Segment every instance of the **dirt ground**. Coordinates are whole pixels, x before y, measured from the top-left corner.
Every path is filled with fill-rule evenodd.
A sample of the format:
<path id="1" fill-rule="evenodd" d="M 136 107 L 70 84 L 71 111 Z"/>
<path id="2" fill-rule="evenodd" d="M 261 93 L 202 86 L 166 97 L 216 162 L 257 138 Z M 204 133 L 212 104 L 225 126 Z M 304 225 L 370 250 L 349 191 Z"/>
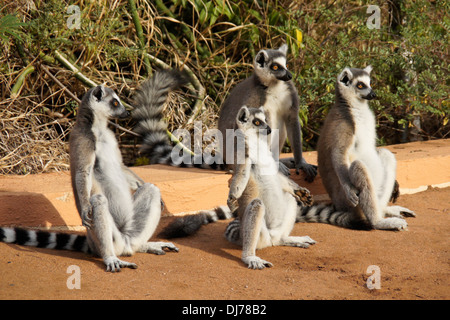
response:
<path id="1" fill-rule="evenodd" d="M 43 249 L 0 243 L 0 299 L 160 299 L 164 300 L 245 299 L 255 300 L 304 299 L 450 299 L 450 237 L 450 188 L 429 190 L 421 193 L 401 196 L 397 204 L 413 209 L 417 214 L 417 218 L 408 218 L 409 230 L 401 232 L 379 231 L 356 231 L 323 224 L 296 224 L 292 235 L 308 235 L 318 242 L 309 248 L 273 247 L 257 251 L 260 257 L 273 263 L 274 267 L 261 270 L 248 270 L 240 260 L 241 249 L 226 240 L 223 235 L 227 220 L 205 226 L 194 236 L 173 241 L 181 250 L 177 253 L 170 253 L 160 256 L 140 253 L 123 259 L 135 263 L 139 266 L 137 270 L 125 269 L 115 274 L 107 273 L 101 260 L 81 253 Z M 75 274 L 67 269 L 73 265 L 78 266 L 81 273 L 79 279 L 80 289 L 69 289 L 67 283 L 77 283 L 72 281 Z M 368 289 L 367 282 L 369 276 L 380 275 L 380 289 Z M 159 229 L 165 226 L 172 218 L 167 216 L 161 220 Z M 379 282 L 368 280 L 374 286 Z"/>

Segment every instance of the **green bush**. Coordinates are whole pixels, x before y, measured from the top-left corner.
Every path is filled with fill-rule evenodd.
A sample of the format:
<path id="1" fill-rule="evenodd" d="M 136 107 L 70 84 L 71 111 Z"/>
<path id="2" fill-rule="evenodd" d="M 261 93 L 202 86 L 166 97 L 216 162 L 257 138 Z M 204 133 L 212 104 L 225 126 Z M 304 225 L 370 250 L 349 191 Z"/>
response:
<path id="1" fill-rule="evenodd" d="M 333 104 L 335 79 L 344 67 L 364 67 L 370 63 L 373 67 L 373 87 L 380 99 L 370 102 L 376 115 L 380 145 L 423 139 L 450 138 L 449 66 L 449 52 L 450 4 L 446 1 L 403 0 L 381 1 L 349 1 L 337 0 L 299 1 L 249 0 L 240 1 L 206 0 L 124 0 L 111 2 L 55 0 L 27 2 L 27 6 L 23 6 L 21 1 L 0 1 L 0 70 L 2 70 L 0 88 L 4 105 L 15 105 L 20 109 L 27 102 L 37 106 L 36 110 L 41 121 L 60 134 L 61 139 L 67 139 L 75 112 L 73 99 L 42 72 L 22 73 L 31 64 L 38 68 L 42 64 L 48 66 L 61 82 L 79 97 L 87 90 L 87 85 L 74 78 L 74 74 L 55 60 L 55 51 L 60 52 L 86 76 L 97 83 L 105 83 L 117 91 L 125 101 L 129 102 L 136 87 L 156 69 L 164 65 L 179 68 L 187 67 L 198 79 L 201 87 L 194 87 L 198 91 L 205 88 L 200 111 L 194 107 L 196 99 L 191 93 L 178 100 L 167 117 L 171 128 L 184 127 L 188 119 L 200 118 L 208 128 L 214 126 L 221 105 L 231 89 L 252 72 L 252 59 L 259 49 L 277 47 L 286 41 L 289 46 L 289 68 L 293 71 L 301 102 L 300 119 L 302 123 L 305 148 L 315 149 L 321 126 L 329 108 Z M 381 29 L 369 29 L 366 23 L 370 15 L 366 12 L 369 5 L 378 5 L 381 10 Z M 69 29 L 66 24 L 71 15 L 67 11 L 68 5 L 78 5 L 81 13 L 81 29 Z M 19 74 L 25 79 L 18 98 L 14 100 L 9 95 Z M 142 26 L 142 33 L 138 32 L 133 16 L 132 3 L 135 3 L 138 23 Z M 125 144 L 136 143 L 135 138 L 122 133 L 121 138 Z M 54 114 L 67 121 L 55 121 Z M 131 128 L 131 123 L 124 123 L 125 127 Z"/>

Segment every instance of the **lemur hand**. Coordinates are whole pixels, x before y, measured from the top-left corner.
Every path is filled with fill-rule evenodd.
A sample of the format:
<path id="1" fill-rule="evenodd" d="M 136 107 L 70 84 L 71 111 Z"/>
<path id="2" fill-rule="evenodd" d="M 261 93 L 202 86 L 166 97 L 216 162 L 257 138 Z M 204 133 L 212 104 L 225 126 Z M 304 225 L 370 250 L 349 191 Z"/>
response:
<path id="1" fill-rule="evenodd" d="M 92 208 L 91 204 L 87 204 L 82 210 L 81 217 L 83 227 L 84 225 L 87 229 L 91 229 L 92 223 Z"/>
<path id="2" fill-rule="evenodd" d="M 351 207 L 355 207 L 359 203 L 358 190 L 354 187 L 350 185 L 344 185 L 343 189 L 344 189 L 345 194 L 347 202 Z"/>
<path id="3" fill-rule="evenodd" d="M 227 204 L 231 212 L 233 212 L 238 209 L 239 205 L 238 206 L 238 201 L 235 196 L 231 195 L 230 194 L 227 200 Z"/>
<path id="4" fill-rule="evenodd" d="M 317 174 L 317 166 L 315 165 L 308 164 L 304 158 L 303 157 L 300 163 L 296 163 L 296 174 L 300 174 L 299 173 L 300 168 L 306 175 L 305 180 L 308 182 L 313 182 Z"/>

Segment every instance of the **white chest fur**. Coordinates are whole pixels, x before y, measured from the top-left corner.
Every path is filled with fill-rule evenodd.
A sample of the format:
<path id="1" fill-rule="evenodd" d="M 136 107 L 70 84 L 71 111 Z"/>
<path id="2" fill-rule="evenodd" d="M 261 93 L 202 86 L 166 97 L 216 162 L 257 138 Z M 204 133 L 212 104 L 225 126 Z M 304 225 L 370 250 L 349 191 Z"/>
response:
<path id="1" fill-rule="evenodd" d="M 351 111 L 355 125 L 355 148 L 361 150 L 362 152 L 367 151 L 371 149 L 375 149 L 376 143 L 376 138 L 375 117 L 373 113 L 370 109 L 367 103 L 363 103 L 351 108 Z"/>
<path id="2" fill-rule="evenodd" d="M 264 106 L 265 111 L 268 123 L 272 130 L 279 130 L 278 139 L 281 147 L 286 139 L 286 132 L 285 115 L 288 114 L 288 110 L 291 106 L 292 103 L 291 98 L 291 94 L 286 82 L 280 81 L 275 84 L 275 85 L 268 88 L 267 93 L 266 100 Z M 272 138 L 276 139 L 276 135 L 272 133 Z"/>
<path id="3" fill-rule="evenodd" d="M 268 116 L 270 121 L 269 125 L 275 129 L 280 129 L 277 125 L 277 121 L 280 116 L 286 114 L 286 110 L 290 108 L 291 104 L 291 94 L 286 82 L 282 81 L 278 81 L 275 85 L 271 86 L 267 89 L 266 101 L 264 107 Z"/>
<path id="4" fill-rule="evenodd" d="M 370 110 L 367 102 L 359 104 L 357 107 L 352 107 L 351 111 L 355 125 L 355 135 L 354 142 L 349 154 L 349 164 L 355 160 L 362 161 L 366 166 L 374 182 L 375 186 L 378 186 L 382 178 L 380 174 L 382 171 L 382 165 L 376 147 L 376 138 L 375 117 L 372 111 Z"/>
<path id="5" fill-rule="evenodd" d="M 95 152 L 97 165 L 101 171 L 97 178 L 105 182 L 105 184 L 126 185 L 126 178 L 121 168 L 122 164 L 122 160 L 117 141 L 112 131 L 111 131 L 105 127 L 97 126 L 94 123 L 93 130 L 94 135 L 96 138 Z"/>

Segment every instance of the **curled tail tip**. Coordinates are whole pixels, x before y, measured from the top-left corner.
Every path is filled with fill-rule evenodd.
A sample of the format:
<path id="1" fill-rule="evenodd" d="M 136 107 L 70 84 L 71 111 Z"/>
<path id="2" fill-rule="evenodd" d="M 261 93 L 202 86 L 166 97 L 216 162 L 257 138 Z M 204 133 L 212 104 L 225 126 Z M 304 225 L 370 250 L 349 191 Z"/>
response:
<path id="1" fill-rule="evenodd" d="M 219 220 L 226 220 L 232 218 L 233 216 L 228 206 L 220 206 L 212 210 L 207 210 L 201 211 L 195 214 L 192 214 L 176 218 L 163 229 L 158 235 L 159 237 L 167 239 L 185 237 L 195 234 L 202 226 L 211 223 L 215 222 Z"/>
<path id="2" fill-rule="evenodd" d="M 140 91 L 144 91 L 156 87 L 168 89 L 173 90 L 177 88 L 190 82 L 190 78 L 186 71 L 182 71 L 175 69 L 162 69 L 155 72 L 153 76 L 142 83 Z"/>
<path id="3" fill-rule="evenodd" d="M 176 238 L 186 237 L 195 234 L 200 228 L 203 224 L 203 218 L 201 214 L 194 214 L 192 215 L 188 215 L 181 217 L 176 218 L 159 233 L 158 236 L 159 237 L 167 239 Z"/>

